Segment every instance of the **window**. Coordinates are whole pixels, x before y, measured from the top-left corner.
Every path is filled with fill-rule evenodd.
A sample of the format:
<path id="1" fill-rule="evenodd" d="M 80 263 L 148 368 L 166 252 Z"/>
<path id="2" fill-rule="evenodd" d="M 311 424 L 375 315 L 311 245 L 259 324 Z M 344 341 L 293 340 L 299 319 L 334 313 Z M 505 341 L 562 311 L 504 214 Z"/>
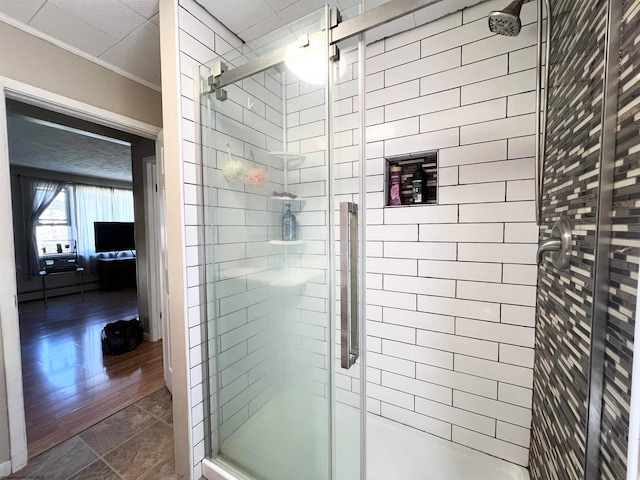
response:
<path id="1" fill-rule="evenodd" d="M 64 188 L 41 215 L 36 224 L 35 229 L 39 255 L 42 257 L 57 253 L 73 253 L 72 247 L 69 243 L 71 236 L 70 207 L 69 203 L 70 193 L 68 188 Z M 60 243 L 60 250 L 56 245 Z"/>

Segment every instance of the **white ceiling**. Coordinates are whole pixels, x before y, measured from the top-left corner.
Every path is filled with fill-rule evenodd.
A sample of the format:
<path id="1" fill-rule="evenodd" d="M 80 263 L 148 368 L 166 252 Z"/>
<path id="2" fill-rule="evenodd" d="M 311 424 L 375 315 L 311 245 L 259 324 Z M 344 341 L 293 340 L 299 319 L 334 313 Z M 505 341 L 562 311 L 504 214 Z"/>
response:
<path id="1" fill-rule="evenodd" d="M 160 61 L 158 0 L 0 0 L 0 15 L 11 17 L 13 24 L 24 24 L 49 36 L 56 40 L 127 73 L 130 77 L 160 87 Z M 11 163 L 77 174 L 130 181 L 131 175 L 129 148 L 109 142 L 46 127 L 15 118 L 9 121 Z M 245 42 L 259 43 L 266 34 L 318 10 L 325 4 L 339 8 L 345 19 L 358 15 L 360 0 L 195 0 Z M 366 33 L 370 42 L 418 26 L 482 0 L 443 0 L 438 3 Z M 367 0 L 368 10 L 390 0 Z"/>
<path id="2" fill-rule="evenodd" d="M 18 22 L 49 35 L 57 40 L 115 67 L 135 78 L 160 87 L 160 58 L 158 0 L 0 0 L 0 12 Z M 195 0 L 245 42 L 251 42 L 273 31 L 317 10 L 327 3 L 331 6 L 339 8 L 345 19 L 358 15 L 360 0 Z M 367 34 L 368 42 L 420 25 L 481 0 L 443 0 L 437 4 L 385 25 Z M 368 10 L 390 0 L 367 0 Z"/>
<path id="3" fill-rule="evenodd" d="M 87 177 L 95 177 L 128 182 L 132 182 L 131 150 L 130 146 L 64 129 L 58 128 L 35 122 L 19 115 L 7 114 L 10 165 L 27 167 Z"/>
<path id="4" fill-rule="evenodd" d="M 0 13 L 53 37 L 57 40 L 128 73 L 132 77 L 160 87 L 160 58 L 158 0 L 0 0 Z M 195 0 L 245 42 L 251 42 L 265 35 L 317 10 L 326 4 L 339 8 L 345 20 L 358 15 L 360 0 Z M 367 33 L 367 41 L 371 42 L 395 33 L 418 26 L 482 0 L 443 0 L 438 3 Z M 366 0 L 367 9 L 372 9 L 390 0 Z M 506 5 L 508 1 L 496 3 L 496 8 Z"/>
<path id="5" fill-rule="evenodd" d="M 263 35 L 288 24 L 318 10 L 326 4 L 339 8 L 345 18 L 349 18 L 356 15 L 360 0 L 243 0 L 239 1 L 203 0 L 196 0 L 209 12 L 233 32 L 246 42 L 250 42 Z M 390 0 L 374 0 L 366 2 L 369 8 Z"/>
<path id="6" fill-rule="evenodd" d="M 0 12 L 18 21 L 55 38 L 60 41 L 114 66 L 144 81 L 160 86 L 160 60 L 158 0 L 0 0 Z"/>

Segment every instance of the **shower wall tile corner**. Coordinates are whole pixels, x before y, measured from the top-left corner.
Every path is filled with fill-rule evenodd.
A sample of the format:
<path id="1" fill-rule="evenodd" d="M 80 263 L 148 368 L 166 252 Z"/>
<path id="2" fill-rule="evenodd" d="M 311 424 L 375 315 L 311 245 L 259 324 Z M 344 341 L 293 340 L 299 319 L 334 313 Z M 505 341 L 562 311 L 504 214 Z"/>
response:
<path id="1" fill-rule="evenodd" d="M 535 63 L 535 28 L 526 27 L 516 41 L 494 39 L 486 27 L 486 16 L 493 5 L 489 2 L 473 7 L 477 17 L 462 23 L 460 11 L 413 31 L 388 38 L 367 47 L 367 189 L 368 288 L 367 293 L 368 383 L 369 411 L 446 439 L 524 466 L 528 463 L 533 373 L 536 227 L 534 221 L 533 190 L 534 163 L 533 158 Z M 385 208 L 384 181 L 385 157 L 438 150 L 439 205 Z M 535 8 L 533 3 L 523 6 L 527 19 Z"/>

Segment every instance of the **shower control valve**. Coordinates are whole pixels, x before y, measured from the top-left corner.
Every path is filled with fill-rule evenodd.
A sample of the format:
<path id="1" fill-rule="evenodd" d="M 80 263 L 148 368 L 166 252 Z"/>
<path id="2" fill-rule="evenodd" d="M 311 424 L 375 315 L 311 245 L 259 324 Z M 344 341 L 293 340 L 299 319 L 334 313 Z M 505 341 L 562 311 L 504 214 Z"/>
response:
<path id="1" fill-rule="evenodd" d="M 551 260 L 554 267 L 560 270 L 566 269 L 570 264 L 572 241 L 571 227 L 567 218 L 563 216 L 552 226 L 551 238 L 541 241 L 537 250 L 537 265 L 541 264 L 544 252 L 551 252 Z"/>

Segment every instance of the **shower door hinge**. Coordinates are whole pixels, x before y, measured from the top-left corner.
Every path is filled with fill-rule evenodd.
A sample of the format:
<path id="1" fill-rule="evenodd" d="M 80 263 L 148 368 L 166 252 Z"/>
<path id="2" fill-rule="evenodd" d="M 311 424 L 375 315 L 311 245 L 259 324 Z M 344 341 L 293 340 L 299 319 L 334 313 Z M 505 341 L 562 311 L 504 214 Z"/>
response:
<path id="1" fill-rule="evenodd" d="M 215 95 L 217 100 L 223 101 L 227 99 L 227 92 L 222 88 L 218 88 L 218 78 L 229 69 L 224 62 L 220 61 L 215 61 L 211 68 L 211 74 L 207 78 L 207 82 L 211 90 L 211 91 L 215 91 Z"/>
<path id="2" fill-rule="evenodd" d="M 338 26 L 342 21 L 341 12 L 337 9 L 339 8 L 334 7 L 329 10 L 329 28 L 332 29 Z"/>
<path id="3" fill-rule="evenodd" d="M 340 51 L 336 44 L 333 44 L 329 45 L 329 60 L 335 62 L 336 62 L 340 60 Z"/>

